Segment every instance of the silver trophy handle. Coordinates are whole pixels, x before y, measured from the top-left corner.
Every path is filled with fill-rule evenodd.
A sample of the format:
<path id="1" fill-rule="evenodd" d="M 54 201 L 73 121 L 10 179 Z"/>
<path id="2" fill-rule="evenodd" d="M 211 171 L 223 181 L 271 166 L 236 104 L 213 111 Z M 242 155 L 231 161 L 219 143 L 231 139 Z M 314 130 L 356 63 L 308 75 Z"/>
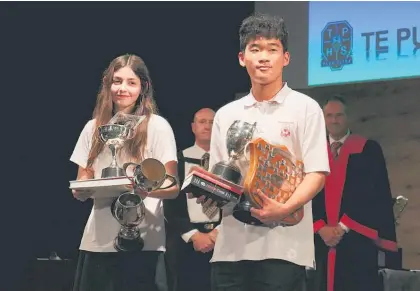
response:
<path id="1" fill-rule="evenodd" d="M 133 188 L 137 187 L 136 186 L 136 184 L 132 176 L 131 178 L 127 173 L 127 168 L 130 166 L 135 166 L 135 169 L 138 167 L 139 167 L 139 165 L 135 163 L 130 162 L 123 164 L 123 169 L 125 176 L 129 179 L 132 184 Z M 134 169 L 134 173 L 135 171 Z"/>
<path id="2" fill-rule="evenodd" d="M 163 164 L 158 161 L 154 159 L 147 159 L 140 164 L 138 164 L 131 162 L 126 163 L 122 166 L 126 177 L 130 180 L 133 185 L 134 189 L 138 188 L 149 192 L 160 189 L 167 189 L 177 184 L 178 182 L 175 176 L 167 174 Z M 156 180 L 150 180 L 142 174 L 143 166 L 143 162 L 148 161 L 154 163 L 158 163 L 161 171 L 162 176 L 158 178 L 153 178 Z M 131 177 L 127 174 L 127 170 L 129 166 L 134 166 L 134 170 L 133 177 Z M 162 185 L 167 179 L 171 181 L 170 185 L 161 188 Z M 138 181 L 139 178 L 142 181 Z M 140 183 L 145 183 L 143 184 Z"/>
<path id="3" fill-rule="evenodd" d="M 166 175 L 165 180 L 167 179 L 171 181 L 171 184 L 165 187 L 158 188 L 163 190 L 166 189 L 167 189 L 177 184 L 178 183 L 176 178 L 174 176 L 167 174 Z"/>
<path id="4" fill-rule="evenodd" d="M 243 155 L 246 161 L 249 162 L 249 156 L 248 154 L 249 150 L 249 146 L 251 142 L 252 141 L 248 141 L 245 145 L 243 153 Z"/>

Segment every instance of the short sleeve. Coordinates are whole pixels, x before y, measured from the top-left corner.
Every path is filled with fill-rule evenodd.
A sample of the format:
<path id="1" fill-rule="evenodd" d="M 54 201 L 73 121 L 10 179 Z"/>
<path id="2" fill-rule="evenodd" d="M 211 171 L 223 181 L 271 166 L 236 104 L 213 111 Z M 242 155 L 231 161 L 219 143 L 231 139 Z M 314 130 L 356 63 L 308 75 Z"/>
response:
<path id="1" fill-rule="evenodd" d="M 221 137 L 220 120 L 219 122 L 220 116 L 220 111 L 218 111 L 215 115 L 213 123 L 212 130 L 210 146 L 210 152 L 209 169 L 212 169 L 213 165 L 223 160 L 223 155 L 222 151 L 223 141 Z"/>
<path id="2" fill-rule="evenodd" d="M 150 149 L 152 153 L 152 157 L 158 160 L 164 164 L 171 161 L 177 161 L 177 153 L 176 142 L 174 134 L 172 128 L 165 118 L 155 115 L 153 115 L 149 122 L 148 130 L 148 134 L 150 134 Z"/>
<path id="3" fill-rule="evenodd" d="M 84 127 L 79 137 L 73 152 L 69 160 L 73 162 L 82 168 L 86 168 L 91 147 L 95 121 L 94 120 L 90 120 Z"/>
<path id="4" fill-rule="evenodd" d="M 324 172 L 329 173 L 330 171 L 327 146 L 326 129 L 324 116 L 322 110 L 317 103 L 315 104 L 311 104 L 307 107 L 310 107 L 303 123 L 304 127 L 302 147 L 302 154 L 305 173 L 316 172 Z"/>

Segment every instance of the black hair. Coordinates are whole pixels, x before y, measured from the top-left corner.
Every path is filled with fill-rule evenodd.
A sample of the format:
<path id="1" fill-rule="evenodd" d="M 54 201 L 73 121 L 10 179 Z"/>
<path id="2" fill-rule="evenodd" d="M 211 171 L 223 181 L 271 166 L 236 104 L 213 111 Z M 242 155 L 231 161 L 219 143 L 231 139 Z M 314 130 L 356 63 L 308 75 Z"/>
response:
<path id="1" fill-rule="evenodd" d="M 244 19 L 239 30 L 240 44 L 240 51 L 244 52 L 247 45 L 250 41 L 256 40 L 257 35 L 268 39 L 272 38 L 277 39 L 281 42 L 284 52 L 288 51 L 288 32 L 283 18 L 276 16 L 269 15 L 265 14 L 254 14 Z"/>
<path id="2" fill-rule="evenodd" d="M 340 95 L 334 95 L 326 99 L 323 105 L 324 108 L 329 102 L 340 102 L 345 108 L 346 106 L 346 102 L 344 97 Z"/>

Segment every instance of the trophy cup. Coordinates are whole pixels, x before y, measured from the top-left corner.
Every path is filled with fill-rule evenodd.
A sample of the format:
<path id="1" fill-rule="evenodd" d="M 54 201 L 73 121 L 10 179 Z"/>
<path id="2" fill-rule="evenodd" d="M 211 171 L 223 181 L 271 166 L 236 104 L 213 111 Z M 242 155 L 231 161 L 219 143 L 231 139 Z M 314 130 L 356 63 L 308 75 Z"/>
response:
<path id="1" fill-rule="evenodd" d="M 136 189 L 148 192 L 158 189 L 166 189 L 171 187 L 177 183 L 176 178 L 166 173 L 166 169 L 162 163 L 156 159 L 148 158 L 139 164 L 131 163 L 126 163 L 122 166 L 125 176 L 133 182 L 133 191 L 124 192 L 115 200 L 111 206 L 111 211 L 114 218 L 118 221 L 121 226 L 117 236 L 114 241 L 114 248 L 118 251 L 137 251 L 142 250 L 144 246 L 144 242 L 140 234 L 138 226 L 144 219 L 146 211 L 144 202 L 140 195 L 135 194 Z M 127 169 L 134 166 L 133 175 L 127 175 Z M 167 180 L 171 181 L 169 185 L 161 187 Z"/>
<path id="2" fill-rule="evenodd" d="M 133 183 L 135 187 L 147 192 L 159 189 L 167 189 L 177 184 L 177 180 L 174 176 L 167 174 L 165 166 L 161 162 L 156 159 L 151 158 L 147 158 L 139 164 L 133 163 L 126 163 L 122 166 L 127 177 L 127 169 L 134 166 L 132 178 L 128 177 Z M 171 183 L 167 186 L 162 187 L 168 179 Z"/>
<path id="3" fill-rule="evenodd" d="M 211 172 L 218 176 L 235 184 L 239 185 L 242 181 L 242 177 L 241 172 L 239 168 L 236 164 L 236 161 L 240 159 L 245 153 L 245 149 L 248 143 L 252 138 L 256 127 L 256 123 L 252 124 L 242 121 L 236 120 L 230 127 L 227 132 L 226 140 L 229 160 L 220 162 L 214 165 Z"/>
<path id="4" fill-rule="evenodd" d="M 214 165 L 210 173 L 199 167 L 192 167 L 192 172 L 185 179 L 182 191 L 191 194 L 196 197 L 205 196 L 215 201 L 218 207 L 222 207 L 230 202 L 237 203 L 243 191 L 241 186 L 242 176 L 240 169 L 237 165 L 237 161 L 243 156 L 247 144 L 252 138 L 256 127 L 256 123 L 251 124 L 243 121 L 235 120 L 228 130 L 226 137 L 226 144 L 229 157 L 228 161 L 222 161 Z"/>
<path id="5" fill-rule="evenodd" d="M 123 193 L 115 200 L 111 206 L 111 211 L 114 218 L 118 221 L 121 226 L 117 236 L 114 241 L 114 248 L 118 251 L 129 251 L 142 250 L 144 246 L 144 241 L 141 237 L 140 232 L 137 226 L 143 221 L 146 211 L 144 203 L 142 198 L 134 193 L 128 191 Z"/>
<path id="6" fill-rule="evenodd" d="M 124 170 L 118 166 L 116 158 L 118 149 L 121 148 L 125 141 L 132 138 L 138 125 L 143 121 L 145 117 L 143 116 L 132 115 L 119 112 L 110 120 L 108 124 L 98 127 L 99 135 L 101 141 L 108 145 L 112 155 L 112 161 L 110 165 L 102 170 L 101 178 L 117 177 L 124 176 Z"/>
<path id="7" fill-rule="evenodd" d="M 250 165 L 244 183 L 244 195 L 242 195 L 241 200 L 234 208 L 233 216 L 238 220 L 247 224 L 263 226 L 263 223 L 251 215 L 250 211 L 251 207 L 262 208 L 262 202 L 260 197 L 255 193 L 258 189 L 270 198 L 275 200 L 281 203 L 285 203 L 293 194 L 298 185 L 302 182 L 304 176 L 303 167 L 303 162 L 295 159 L 285 146 L 273 145 L 261 138 L 257 138 L 248 144 L 250 156 Z M 302 207 L 283 219 L 280 223 L 274 223 L 268 227 L 280 225 L 289 226 L 298 224 L 302 219 L 304 215 L 304 209 Z"/>
<path id="8" fill-rule="evenodd" d="M 398 227 L 399 223 L 399 218 L 400 218 L 408 203 L 408 199 L 406 197 L 402 196 L 399 196 L 393 199 L 393 209 L 395 221 L 395 223 Z"/>

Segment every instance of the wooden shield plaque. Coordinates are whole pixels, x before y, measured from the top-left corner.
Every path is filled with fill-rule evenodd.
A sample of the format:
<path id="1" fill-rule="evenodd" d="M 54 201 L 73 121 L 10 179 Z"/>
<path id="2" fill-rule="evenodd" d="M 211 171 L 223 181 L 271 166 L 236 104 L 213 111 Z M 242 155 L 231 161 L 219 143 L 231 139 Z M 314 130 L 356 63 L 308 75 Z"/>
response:
<path id="1" fill-rule="evenodd" d="M 281 203 L 286 203 L 293 194 L 298 185 L 302 182 L 304 176 L 303 167 L 303 162 L 295 159 L 285 146 L 272 145 L 261 138 L 257 138 L 249 143 L 250 163 L 249 170 L 245 178 L 244 187 L 245 193 L 255 205 L 262 206 L 262 202 L 256 193 L 256 190 L 259 189 L 267 196 Z M 304 215 L 303 207 L 281 220 L 281 224 L 286 225 L 296 225 L 301 221 Z"/>

